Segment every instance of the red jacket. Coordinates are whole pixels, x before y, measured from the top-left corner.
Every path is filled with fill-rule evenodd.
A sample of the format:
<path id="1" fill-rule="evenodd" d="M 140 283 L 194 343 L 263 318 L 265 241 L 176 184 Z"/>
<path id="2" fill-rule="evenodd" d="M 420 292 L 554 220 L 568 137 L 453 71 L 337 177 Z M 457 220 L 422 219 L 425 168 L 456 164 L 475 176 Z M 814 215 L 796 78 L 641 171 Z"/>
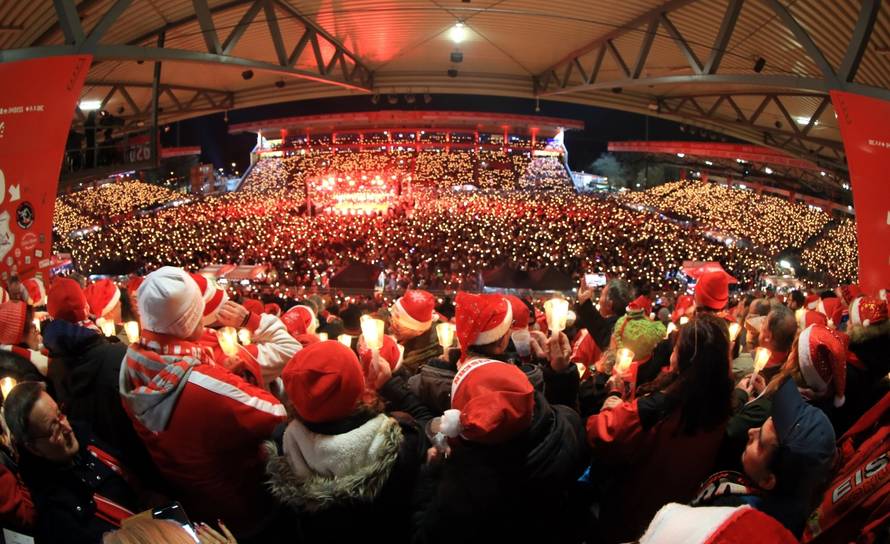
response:
<path id="1" fill-rule="evenodd" d="M 265 458 L 261 448 L 261 443 L 272 435 L 274 427 L 287 419 L 283 405 L 270 393 L 245 381 L 222 367 L 204 363 L 201 359 L 206 351 L 196 344 L 178 342 L 174 349 L 166 349 L 165 338 L 130 345 L 122 372 L 121 392 L 127 412 L 161 473 L 172 486 L 192 519 L 206 521 L 221 519 L 235 532 L 252 530 L 269 511 L 271 500 L 263 487 Z"/>
<path id="2" fill-rule="evenodd" d="M 604 524 L 605 542 L 634 540 L 642 534 L 659 508 L 670 502 L 686 503 L 694 497 L 700 484 L 711 474 L 724 433 L 723 425 L 709 432 L 702 432 L 689 436 L 680 430 L 680 408 L 668 409 L 667 416 L 661 416 L 667 406 L 664 394 L 656 393 L 625 402 L 611 409 L 605 409 L 589 418 L 586 425 L 588 443 L 591 447 L 596 467 L 618 468 L 620 472 L 608 471 L 618 476 L 605 494 L 600 518 L 608 521 Z"/>
<path id="3" fill-rule="evenodd" d="M 33 529 L 36 516 L 35 509 L 28 491 L 15 474 L 0 462 L 0 525 L 20 531 L 29 531 Z"/>

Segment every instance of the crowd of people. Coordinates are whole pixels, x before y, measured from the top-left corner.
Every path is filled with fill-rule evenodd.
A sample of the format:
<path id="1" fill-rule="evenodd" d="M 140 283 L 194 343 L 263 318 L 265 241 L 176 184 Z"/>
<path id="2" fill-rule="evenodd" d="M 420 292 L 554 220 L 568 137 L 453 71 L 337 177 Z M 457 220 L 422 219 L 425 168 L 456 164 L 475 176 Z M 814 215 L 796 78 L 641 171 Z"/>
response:
<path id="1" fill-rule="evenodd" d="M 314 293 L 298 300 L 243 297 L 203 276 L 169 265 L 118 284 L 106 278 L 87 284 L 77 276 L 9 281 L 0 295 L 0 385 L 3 397 L 0 523 L 45 543 L 152 543 L 197 541 L 205 543 L 389 541 L 394 542 L 765 542 L 871 542 L 887 537 L 889 473 L 886 468 L 890 337 L 886 292 L 866 293 L 851 283 L 830 291 L 778 294 L 736 289 L 737 279 L 711 263 L 689 272 L 698 279 L 693 293 L 653 293 L 634 288 L 621 274 L 611 274 L 605 286 L 596 289 L 583 278 L 569 299 L 462 292 L 443 300 L 422 289 L 408 289 L 390 303 L 378 295 L 338 301 Z"/>
<path id="2" fill-rule="evenodd" d="M 801 255 L 801 263 L 811 271 L 825 271 L 827 277 L 842 283 L 855 281 L 858 272 L 858 252 L 856 228 L 855 220 L 846 219 L 841 221 L 826 231 L 825 235 L 818 238 L 809 246 L 805 248 Z"/>

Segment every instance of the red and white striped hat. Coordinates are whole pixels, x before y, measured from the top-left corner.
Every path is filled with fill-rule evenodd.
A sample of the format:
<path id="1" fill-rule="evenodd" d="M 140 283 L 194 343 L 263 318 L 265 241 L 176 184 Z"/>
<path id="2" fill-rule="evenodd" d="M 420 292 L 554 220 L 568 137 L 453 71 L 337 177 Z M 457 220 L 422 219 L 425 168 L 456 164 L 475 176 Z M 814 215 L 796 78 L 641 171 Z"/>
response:
<path id="1" fill-rule="evenodd" d="M 399 323 L 399 325 L 414 331 L 423 332 L 429 329 L 432 323 L 433 317 L 433 311 L 435 304 L 435 297 L 430 293 L 423 290 L 407 290 L 404 295 L 395 301 L 390 310 L 391 318 Z"/>
<path id="2" fill-rule="evenodd" d="M 25 292 L 27 304 L 34 307 L 46 305 L 46 289 L 41 279 L 35 276 L 35 277 L 27 279 L 22 282 Z"/>
<path id="3" fill-rule="evenodd" d="M 205 326 L 211 324 L 216 321 L 218 312 L 221 307 L 228 299 L 227 293 L 206 277 L 200 274 L 189 274 L 197 283 L 205 304 L 202 321 Z"/>
<path id="4" fill-rule="evenodd" d="M 119 302 L 120 298 L 120 289 L 109 279 L 102 279 L 88 286 L 84 290 L 84 294 L 90 307 L 90 315 L 95 318 L 103 317 L 109 314 Z"/>
<path id="5" fill-rule="evenodd" d="M 455 376 L 451 390 L 451 409 L 445 411 L 441 419 L 441 432 L 447 436 L 453 438 L 460 436 L 469 441 L 488 444 L 497 444 L 510 440 L 529 428 L 534 411 L 534 388 L 523 371 L 514 365 L 490 359 L 473 359 L 462 366 Z"/>

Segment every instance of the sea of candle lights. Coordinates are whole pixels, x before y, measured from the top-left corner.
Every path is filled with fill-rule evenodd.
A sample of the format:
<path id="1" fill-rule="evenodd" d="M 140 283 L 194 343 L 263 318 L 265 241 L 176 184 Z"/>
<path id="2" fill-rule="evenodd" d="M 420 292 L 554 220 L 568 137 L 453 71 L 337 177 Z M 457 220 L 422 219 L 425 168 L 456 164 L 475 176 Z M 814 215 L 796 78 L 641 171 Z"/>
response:
<path id="1" fill-rule="evenodd" d="M 280 284 L 325 287 L 335 271 L 354 261 L 375 263 L 385 269 L 387 288 L 478 289 L 481 272 L 507 263 L 524 270 L 554 267 L 576 276 L 586 270 L 618 275 L 658 288 L 669 284 L 684 260 L 718 261 L 737 278 L 750 282 L 758 271 L 770 269 L 775 255 L 760 248 L 721 244 L 702 238 L 703 228 L 718 228 L 774 247 L 797 240 L 829 220 L 826 213 L 802 211 L 788 202 L 744 191 L 688 182 L 670 183 L 645 192 L 613 198 L 574 194 L 565 170 L 555 157 L 529 159 L 527 152 L 438 152 L 299 152 L 283 158 L 263 158 L 254 167 L 239 192 L 198 199 L 189 204 L 138 217 L 126 216 L 78 239 L 58 238 L 55 249 L 71 252 L 79 269 L 96 274 L 113 261 L 131 261 L 142 274 L 167 263 L 195 270 L 212 263 L 269 263 L 277 272 Z M 383 216 L 319 214 L 312 217 L 301 213 L 307 180 L 323 178 L 327 173 L 391 172 L 413 181 L 413 201 L 400 201 L 397 212 Z M 509 188 L 534 183 L 559 188 L 547 191 L 486 189 L 470 193 L 455 193 L 443 189 L 474 182 L 474 171 L 501 172 Z M 697 215 L 706 225 L 685 226 L 663 219 L 658 213 L 629 209 L 625 204 L 631 202 L 652 206 L 676 205 L 679 213 Z M 141 183 L 129 182 L 115 195 L 134 188 L 134 201 L 129 207 L 119 204 L 114 209 L 133 209 L 143 202 Z M 730 215 L 725 204 L 715 201 L 722 198 L 749 212 L 750 220 Z M 81 210 L 88 206 L 78 200 L 83 192 L 64 197 Z M 697 187 L 710 196 L 712 212 L 693 189 Z M 782 224 L 785 234 L 774 234 L 775 224 Z M 739 197 L 757 202 L 739 204 Z M 774 212 L 778 218 L 764 218 Z"/>
<path id="2" fill-rule="evenodd" d="M 814 244 L 803 251 L 800 262 L 809 270 L 823 272 L 827 283 L 833 284 L 856 283 L 858 275 L 858 253 L 855 222 L 850 219 L 845 219 L 836 226 L 826 231 L 825 235 L 817 239 Z"/>

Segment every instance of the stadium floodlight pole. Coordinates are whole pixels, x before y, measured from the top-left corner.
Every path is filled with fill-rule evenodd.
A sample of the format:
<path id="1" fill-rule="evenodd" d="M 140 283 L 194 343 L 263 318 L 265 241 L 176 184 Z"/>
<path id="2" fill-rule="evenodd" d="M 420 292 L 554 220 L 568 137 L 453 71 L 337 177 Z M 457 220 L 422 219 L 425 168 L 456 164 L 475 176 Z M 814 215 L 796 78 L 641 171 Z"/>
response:
<path id="1" fill-rule="evenodd" d="M 152 88 L 151 121 L 150 142 L 151 160 L 156 169 L 160 166 L 159 149 L 158 141 L 159 135 L 158 126 L 159 104 L 161 69 L 162 62 L 158 59 L 154 65 Z M 159 49 L 164 48 L 165 36 L 165 32 L 160 32 L 156 41 Z"/>

